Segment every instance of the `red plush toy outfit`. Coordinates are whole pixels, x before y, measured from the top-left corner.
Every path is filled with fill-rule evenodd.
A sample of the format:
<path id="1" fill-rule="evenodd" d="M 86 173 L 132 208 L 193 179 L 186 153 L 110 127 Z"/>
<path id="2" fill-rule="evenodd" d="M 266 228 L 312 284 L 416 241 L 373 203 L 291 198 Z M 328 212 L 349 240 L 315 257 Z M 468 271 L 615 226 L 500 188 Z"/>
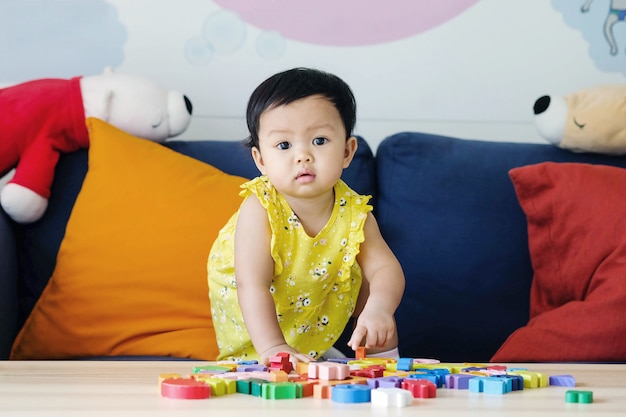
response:
<path id="1" fill-rule="evenodd" d="M 43 79 L 31 81 L 5 88 L 0 90 L 0 165 L 0 175 L 4 175 L 13 168 L 17 167 L 15 174 L 10 182 L 27 188 L 47 199 L 50 195 L 50 189 L 54 175 L 54 170 L 61 153 L 65 153 L 88 147 L 89 139 L 85 118 L 80 81 L 81 76 L 70 79 Z"/>

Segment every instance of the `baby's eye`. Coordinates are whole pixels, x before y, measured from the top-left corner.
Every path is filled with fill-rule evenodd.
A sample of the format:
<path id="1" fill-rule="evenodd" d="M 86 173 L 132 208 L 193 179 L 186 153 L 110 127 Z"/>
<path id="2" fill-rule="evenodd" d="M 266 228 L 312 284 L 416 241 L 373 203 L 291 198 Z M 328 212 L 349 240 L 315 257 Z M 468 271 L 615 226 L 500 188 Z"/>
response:
<path id="1" fill-rule="evenodd" d="M 291 146 L 292 145 L 288 142 L 281 142 L 277 144 L 278 149 L 283 150 L 289 149 Z"/>
<path id="2" fill-rule="evenodd" d="M 322 145 L 326 143 L 327 143 L 328 139 L 323 137 L 318 137 L 314 139 L 313 142 L 314 145 Z"/>

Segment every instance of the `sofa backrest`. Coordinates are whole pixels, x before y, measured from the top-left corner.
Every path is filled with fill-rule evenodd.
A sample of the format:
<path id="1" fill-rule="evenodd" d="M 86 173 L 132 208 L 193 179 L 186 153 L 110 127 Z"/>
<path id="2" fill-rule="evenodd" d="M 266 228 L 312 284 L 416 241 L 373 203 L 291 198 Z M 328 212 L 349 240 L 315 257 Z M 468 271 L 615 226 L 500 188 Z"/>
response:
<path id="1" fill-rule="evenodd" d="M 591 163 L 626 167 L 626 158 L 592 154 L 577 154 L 544 144 L 488 142 L 408 132 L 391 135 L 380 144 L 375 158 L 366 142 L 359 137 L 359 148 L 352 164 L 344 173 L 345 181 L 360 193 L 373 195 L 374 212 L 384 236 L 401 263 L 407 280 L 405 295 L 396 316 L 399 330 L 401 354 L 413 357 L 430 357 L 453 362 L 488 360 L 512 332 L 527 323 L 529 308 L 529 290 L 533 274 L 529 256 L 525 216 L 518 203 L 508 172 L 512 168 L 546 161 Z M 48 209 L 41 221 L 28 225 L 14 225 L 0 212 L 0 358 L 5 358 L 15 335 L 47 284 L 55 266 L 57 252 L 64 236 L 66 224 L 88 168 L 87 150 L 62 155 L 57 168 Z M 249 178 L 258 174 L 247 149 L 237 142 L 217 141 L 169 141 L 165 146 L 215 166 L 228 173 Z M 19 272 L 19 283 L 6 278 Z"/>
<path id="2" fill-rule="evenodd" d="M 402 265 L 407 279 L 405 295 L 396 317 L 400 333 L 400 348 L 413 357 L 429 357 L 447 361 L 488 361 L 511 332 L 527 323 L 529 316 L 529 293 L 533 272 L 529 256 L 526 217 L 520 207 L 508 171 L 512 168 L 546 161 L 595 163 L 626 167 L 626 158 L 592 154 L 576 154 L 551 145 L 476 141 L 419 133 L 399 133 L 386 138 L 380 145 L 376 154 L 378 189 L 376 212 L 381 231 Z"/>

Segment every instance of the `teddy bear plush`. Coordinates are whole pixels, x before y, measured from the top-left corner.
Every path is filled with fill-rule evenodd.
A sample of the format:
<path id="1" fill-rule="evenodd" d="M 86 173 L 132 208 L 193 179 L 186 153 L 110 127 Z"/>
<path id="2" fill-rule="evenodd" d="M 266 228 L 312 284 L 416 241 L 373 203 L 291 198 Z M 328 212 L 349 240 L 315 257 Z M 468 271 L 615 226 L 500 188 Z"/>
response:
<path id="1" fill-rule="evenodd" d="M 626 154 L 626 85 L 600 85 L 562 96 L 554 95 L 545 95 L 536 100 L 534 106 L 534 115 L 535 125 L 540 135 L 554 145 L 576 152 L 589 152 L 620 155 Z"/>
<path id="2" fill-rule="evenodd" d="M 184 95 L 175 91 L 168 91 L 143 78 L 118 73 L 107 67 L 102 74 L 76 77 L 69 79 L 38 79 L 0 89 L 0 178 L 15 168 L 14 174 L 0 192 L 0 203 L 7 214 L 18 223 L 30 223 L 39 219 L 46 211 L 55 168 L 61 153 L 66 153 L 89 147 L 89 136 L 86 124 L 87 117 L 99 118 L 133 135 L 157 142 L 162 142 L 183 132 L 190 124 L 192 109 L 191 101 Z"/>

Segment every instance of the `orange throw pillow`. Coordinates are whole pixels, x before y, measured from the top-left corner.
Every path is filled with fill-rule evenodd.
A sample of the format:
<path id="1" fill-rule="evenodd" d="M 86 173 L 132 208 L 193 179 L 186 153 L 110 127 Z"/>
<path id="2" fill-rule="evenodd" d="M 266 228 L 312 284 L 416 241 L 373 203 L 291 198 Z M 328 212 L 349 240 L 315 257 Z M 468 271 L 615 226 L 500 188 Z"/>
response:
<path id="1" fill-rule="evenodd" d="M 175 152 L 159 144 L 134 137 L 98 119 L 87 119 L 90 136 L 89 169 L 67 225 L 66 233 L 59 250 L 56 267 L 48 284 L 15 341 L 11 359 L 54 359 L 105 356 L 164 356 L 213 360 L 219 354 L 211 318 L 206 271 L 206 262 L 211 245 L 219 230 L 240 205 L 239 187 L 246 179 L 226 174 L 207 164 Z"/>
<path id="2" fill-rule="evenodd" d="M 626 170 L 616 167 L 575 163 L 558 163 L 548 162 L 514 169 L 510 173 L 519 201 L 527 217 L 530 255 L 534 271 L 530 302 L 530 321 L 511 335 L 492 358 L 492 362 L 519 362 L 574 361 L 609 362 L 626 360 Z"/>

